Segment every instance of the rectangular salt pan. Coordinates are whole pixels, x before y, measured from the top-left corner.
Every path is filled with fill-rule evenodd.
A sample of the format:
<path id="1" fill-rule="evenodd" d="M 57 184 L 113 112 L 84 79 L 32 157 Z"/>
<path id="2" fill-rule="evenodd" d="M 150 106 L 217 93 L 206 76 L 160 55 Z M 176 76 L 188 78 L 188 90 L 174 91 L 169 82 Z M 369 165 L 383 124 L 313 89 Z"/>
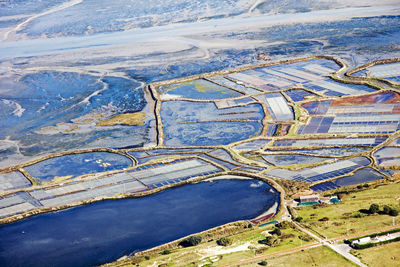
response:
<path id="1" fill-rule="evenodd" d="M 326 75 L 334 72 L 335 70 L 322 66 L 318 64 L 309 64 L 303 67 L 303 68 L 307 70 L 315 73 L 321 75 Z"/>
<path id="2" fill-rule="evenodd" d="M 361 90 L 356 90 L 352 88 L 344 86 L 340 84 L 334 82 L 324 81 L 314 81 L 316 82 L 311 82 L 310 84 L 328 89 L 332 91 L 338 92 L 342 94 L 349 95 L 355 95 L 365 92 Z"/>
<path id="3" fill-rule="evenodd" d="M 20 213 L 26 212 L 35 208 L 35 206 L 30 203 L 26 202 L 18 204 L 12 206 L 0 209 L 0 217 L 5 217 Z"/>
<path id="4" fill-rule="evenodd" d="M 400 76 L 400 62 L 398 63 L 394 63 L 381 65 L 377 65 L 372 67 L 368 69 L 373 77 L 384 78 Z"/>
<path id="5" fill-rule="evenodd" d="M 268 105 L 271 109 L 273 114 L 274 114 L 275 119 L 279 121 L 286 121 L 293 120 L 293 114 L 286 101 L 283 96 L 279 96 L 269 97 L 267 95 L 266 100 Z"/>
<path id="6" fill-rule="evenodd" d="M 10 190 L 27 187 L 31 185 L 30 183 L 21 172 L 12 172 L 10 173 L 0 174 L 0 190 Z"/>
<path id="7" fill-rule="evenodd" d="M 298 147 L 307 146 L 324 146 L 345 145 L 369 145 L 371 146 L 379 142 L 375 139 L 377 138 L 361 138 L 357 139 L 353 138 L 334 138 L 332 139 L 319 139 L 297 140 L 288 140 L 276 141 L 273 146 L 300 146 Z"/>

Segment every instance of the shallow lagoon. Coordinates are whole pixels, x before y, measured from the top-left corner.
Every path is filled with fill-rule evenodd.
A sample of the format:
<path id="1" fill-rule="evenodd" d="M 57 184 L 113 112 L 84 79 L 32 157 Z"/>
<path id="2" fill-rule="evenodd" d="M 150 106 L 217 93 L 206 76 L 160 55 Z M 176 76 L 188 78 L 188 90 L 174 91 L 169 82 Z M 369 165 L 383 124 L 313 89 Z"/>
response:
<path id="1" fill-rule="evenodd" d="M 115 260 L 120 257 L 129 253 L 153 247 L 184 236 L 237 220 L 253 218 L 269 208 L 279 199 L 279 194 L 270 192 L 271 186 L 252 180 L 219 180 L 212 182 L 206 182 L 169 189 L 157 194 L 142 198 L 98 202 L 91 205 L 83 206 L 54 213 L 40 215 L 11 224 L 0 227 L 0 266 L 80 266 L 97 265 Z"/>
<path id="2" fill-rule="evenodd" d="M 268 162 L 272 163 L 276 165 L 283 165 L 302 164 L 309 164 L 319 162 L 326 160 L 330 159 L 329 158 L 300 155 L 288 154 L 278 154 L 276 155 L 263 155 L 262 157 Z"/>
<path id="3" fill-rule="evenodd" d="M 88 173 L 101 172 L 127 168 L 131 166 L 132 162 L 129 158 L 119 154 L 103 152 L 95 152 L 91 153 L 73 154 L 49 159 L 27 167 L 26 170 L 34 177 L 41 181 L 47 181 L 51 180 L 55 177 L 70 176 L 74 177 Z"/>
<path id="4" fill-rule="evenodd" d="M 158 87 L 158 91 L 163 95 L 168 94 L 176 97 L 180 97 L 205 100 L 206 99 L 220 99 L 240 96 L 241 95 L 237 92 L 229 89 L 202 79 L 197 80 L 175 84 L 172 84 Z"/>

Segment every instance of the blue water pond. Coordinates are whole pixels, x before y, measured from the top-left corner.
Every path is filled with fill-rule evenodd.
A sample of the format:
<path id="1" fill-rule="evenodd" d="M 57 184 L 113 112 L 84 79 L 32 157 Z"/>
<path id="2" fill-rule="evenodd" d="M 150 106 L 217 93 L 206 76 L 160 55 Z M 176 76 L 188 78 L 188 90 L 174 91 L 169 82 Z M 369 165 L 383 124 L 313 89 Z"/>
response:
<path id="1" fill-rule="evenodd" d="M 0 266 L 91 266 L 113 261 L 124 255 L 156 246 L 182 237 L 194 233 L 237 220 L 253 218 L 269 208 L 279 199 L 279 194 L 268 185 L 251 180 L 219 180 L 212 182 L 204 182 L 171 189 L 143 198 L 99 202 L 94 204 L 70 209 L 54 213 L 40 215 L 11 224 L 0 227 Z"/>
<path id="2" fill-rule="evenodd" d="M 122 155 L 118 154 L 103 152 L 95 152 L 89 153 L 75 154 L 52 158 L 24 168 L 34 177 L 40 181 L 47 181 L 51 180 L 55 177 L 70 176 L 74 177 L 88 173 L 102 172 L 107 171 L 126 168 L 132 166 L 132 161 L 128 158 Z"/>

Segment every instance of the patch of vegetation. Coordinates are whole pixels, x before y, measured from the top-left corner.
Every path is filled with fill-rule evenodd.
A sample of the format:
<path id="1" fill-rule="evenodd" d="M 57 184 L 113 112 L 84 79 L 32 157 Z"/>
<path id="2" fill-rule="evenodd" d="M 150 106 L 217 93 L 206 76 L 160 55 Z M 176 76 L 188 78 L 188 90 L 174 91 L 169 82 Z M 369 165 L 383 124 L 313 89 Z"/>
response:
<path id="1" fill-rule="evenodd" d="M 374 203 L 370 205 L 369 209 L 360 209 L 360 212 L 363 213 L 369 214 L 373 214 L 377 213 L 382 214 L 393 216 L 398 216 L 398 210 L 387 205 L 384 205 L 381 211 L 380 208 L 378 204 Z"/>
<path id="2" fill-rule="evenodd" d="M 221 246 L 228 246 L 232 244 L 231 238 L 230 240 L 228 237 L 223 237 L 217 240 L 217 244 Z"/>
<path id="3" fill-rule="evenodd" d="M 379 205 L 375 203 L 374 203 L 370 205 L 369 210 L 368 210 L 370 214 L 373 214 L 378 212 L 379 210 Z"/>
<path id="4" fill-rule="evenodd" d="M 385 267 L 400 266 L 400 247 L 399 242 L 396 243 L 382 244 L 379 246 L 368 248 L 361 250 L 355 250 L 352 252 L 355 256 L 359 258 L 365 263 L 369 266 L 374 267 Z M 379 259 L 379 261 L 376 260 Z"/>
<path id="5" fill-rule="evenodd" d="M 271 247 L 275 247 L 275 246 L 279 245 L 280 241 L 279 239 L 273 236 L 267 236 L 265 239 L 261 240 L 258 241 L 258 243 L 266 245 Z"/>
<path id="6" fill-rule="evenodd" d="M 279 256 L 268 258 L 268 266 L 292 266 L 301 267 L 320 266 L 333 267 L 337 266 L 346 267 L 352 267 L 357 266 L 332 250 L 324 246 L 320 246 L 318 247 L 312 248 L 297 252 Z"/>
<path id="7" fill-rule="evenodd" d="M 287 221 L 284 221 L 280 222 L 276 224 L 275 223 L 275 227 L 279 228 L 280 229 L 284 229 L 293 228 L 293 226 L 291 222 Z"/>
<path id="8" fill-rule="evenodd" d="M 363 232 L 369 230 L 387 226 L 392 224 L 392 219 L 385 213 L 393 209 L 392 214 L 395 214 L 400 208 L 398 198 L 400 190 L 400 183 L 393 183 L 349 194 L 340 194 L 341 204 L 323 206 L 316 208 L 308 206 L 300 207 L 294 209 L 302 219 L 301 224 L 324 235 L 329 238 L 345 235 L 348 229 L 350 234 Z M 326 217 L 330 220 L 324 221 L 319 221 L 319 219 Z M 369 210 L 370 206 L 375 214 L 371 214 Z"/>
<path id="9" fill-rule="evenodd" d="M 262 266 L 267 266 L 268 264 L 269 263 L 265 260 L 262 261 L 258 263 L 258 264 Z"/>
<path id="10" fill-rule="evenodd" d="M 280 236 L 282 235 L 282 231 L 278 228 L 275 228 L 274 230 L 270 232 L 270 234 Z"/>
<path id="11" fill-rule="evenodd" d="M 303 221 L 303 217 L 297 216 L 299 217 L 297 217 L 294 219 L 296 222 L 300 222 Z"/>
<path id="12" fill-rule="evenodd" d="M 163 250 L 163 251 L 159 253 L 162 255 L 167 255 L 172 253 L 171 250 Z"/>
<path id="13" fill-rule="evenodd" d="M 202 237 L 198 235 L 194 235 L 185 239 L 179 243 L 180 246 L 185 247 L 195 246 L 201 243 L 202 239 Z"/>
<path id="14" fill-rule="evenodd" d="M 307 190 L 309 190 L 309 183 L 301 181 L 288 180 L 284 179 L 279 179 L 277 182 L 284 188 L 288 196 L 291 196 L 297 193 Z"/>

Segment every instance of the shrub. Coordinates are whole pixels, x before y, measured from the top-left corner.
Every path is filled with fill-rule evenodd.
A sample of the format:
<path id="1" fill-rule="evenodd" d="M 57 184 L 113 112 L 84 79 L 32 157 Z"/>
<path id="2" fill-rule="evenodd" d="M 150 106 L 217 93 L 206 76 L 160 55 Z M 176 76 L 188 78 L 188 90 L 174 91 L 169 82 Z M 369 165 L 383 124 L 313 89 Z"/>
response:
<path id="1" fill-rule="evenodd" d="M 195 246 L 201 243 L 202 239 L 202 237 L 198 235 L 194 235 L 185 239 L 178 244 L 184 247 L 186 247 Z"/>
<path id="2" fill-rule="evenodd" d="M 301 222 L 303 219 L 303 217 L 299 216 L 300 217 L 296 217 L 295 220 L 297 222 Z"/>
<path id="3" fill-rule="evenodd" d="M 221 246 L 228 246 L 232 244 L 232 241 L 230 239 L 226 237 L 223 237 L 217 240 L 217 244 Z"/>
<path id="4" fill-rule="evenodd" d="M 281 230 L 279 228 L 275 228 L 274 230 L 269 233 L 274 234 L 278 235 L 276 236 L 281 236 L 282 234 Z"/>
<path id="5" fill-rule="evenodd" d="M 270 246 L 271 247 L 273 247 L 279 244 L 279 240 L 276 238 L 272 236 L 267 236 L 265 239 L 261 240 L 258 241 L 258 243 Z"/>
<path id="6" fill-rule="evenodd" d="M 329 218 L 328 217 L 324 217 L 320 219 L 318 220 L 320 221 L 329 221 Z"/>
<path id="7" fill-rule="evenodd" d="M 150 258 L 151 257 L 147 255 L 143 257 L 146 259 L 144 260 L 149 260 Z"/>
<path id="8" fill-rule="evenodd" d="M 171 251 L 169 250 L 164 250 L 159 254 L 166 255 L 171 254 Z"/>
<path id="9" fill-rule="evenodd" d="M 280 222 L 275 225 L 277 228 L 284 229 L 291 228 L 292 225 L 291 224 L 289 221 L 283 221 L 281 222 Z"/>
<path id="10" fill-rule="evenodd" d="M 279 237 L 282 239 L 284 239 L 295 238 L 296 236 L 297 235 L 291 233 L 289 234 L 283 234 Z"/>
<path id="11" fill-rule="evenodd" d="M 267 266 L 268 264 L 266 260 L 264 260 L 258 263 L 258 264 L 262 266 Z"/>
<path id="12" fill-rule="evenodd" d="M 389 214 L 392 209 L 392 208 L 386 205 L 384 206 L 383 207 L 383 211 L 381 211 L 385 214 Z"/>
<path id="13" fill-rule="evenodd" d="M 309 236 L 305 234 L 303 235 L 299 235 L 298 238 L 302 240 L 307 242 L 312 241 L 312 237 Z"/>
<path id="14" fill-rule="evenodd" d="M 379 205 L 375 203 L 374 203 L 370 205 L 369 209 L 369 213 L 373 214 L 379 212 Z"/>
<path id="15" fill-rule="evenodd" d="M 389 211 L 389 215 L 392 216 L 398 216 L 398 211 L 396 209 L 392 209 Z"/>
<path id="16" fill-rule="evenodd" d="M 266 247 L 261 247 L 263 248 L 259 248 L 255 250 L 255 254 L 257 255 L 262 254 L 267 250 L 269 249 Z"/>
<path id="17" fill-rule="evenodd" d="M 359 212 L 355 212 L 352 217 L 355 218 L 361 218 L 364 216 Z"/>

